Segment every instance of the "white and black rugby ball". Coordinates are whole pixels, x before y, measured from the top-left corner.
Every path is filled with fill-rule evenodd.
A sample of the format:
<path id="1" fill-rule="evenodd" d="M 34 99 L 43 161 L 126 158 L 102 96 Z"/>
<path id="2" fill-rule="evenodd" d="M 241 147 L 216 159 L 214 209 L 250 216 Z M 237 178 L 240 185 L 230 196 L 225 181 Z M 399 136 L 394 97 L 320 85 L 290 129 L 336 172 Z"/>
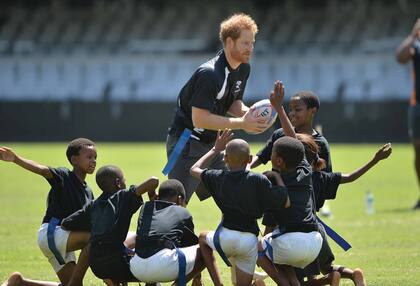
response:
<path id="1" fill-rule="evenodd" d="M 264 130 L 260 132 L 248 132 L 251 134 L 258 134 L 263 132 L 270 128 L 275 121 L 277 117 L 277 113 L 274 108 L 271 104 L 269 99 L 263 99 L 253 104 L 251 108 L 255 108 L 254 109 L 251 114 L 255 117 L 260 118 L 264 118 L 268 124 L 268 127 Z"/>

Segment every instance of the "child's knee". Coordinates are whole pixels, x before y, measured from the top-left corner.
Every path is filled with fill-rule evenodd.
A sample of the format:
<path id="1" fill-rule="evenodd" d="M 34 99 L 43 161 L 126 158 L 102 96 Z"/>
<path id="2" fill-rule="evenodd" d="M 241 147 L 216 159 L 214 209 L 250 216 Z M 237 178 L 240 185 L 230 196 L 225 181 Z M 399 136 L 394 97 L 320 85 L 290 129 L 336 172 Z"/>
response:
<path id="1" fill-rule="evenodd" d="M 3 285 L 12 286 L 18 286 L 23 285 L 23 277 L 20 272 L 15 272 L 11 274 L 7 281 L 7 284 L 3 284 Z"/>

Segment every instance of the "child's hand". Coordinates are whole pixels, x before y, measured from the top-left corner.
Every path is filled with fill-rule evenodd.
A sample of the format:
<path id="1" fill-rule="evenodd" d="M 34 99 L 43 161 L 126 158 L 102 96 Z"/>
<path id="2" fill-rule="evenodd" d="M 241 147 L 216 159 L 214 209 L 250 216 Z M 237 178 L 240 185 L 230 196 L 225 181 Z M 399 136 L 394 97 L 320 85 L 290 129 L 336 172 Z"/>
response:
<path id="1" fill-rule="evenodd" d="M 388 158 L 392 152 L 392 148 L 391 143 L 386 143 L 388 144 L 383 145 L 376 153 L 374 157 L 375 160 L 378 161 Z"/>
<path id="2" fill-rule="evenodd" d="M 158 187 L 159 183 L 159 179 L 156 177 L 153 176 L 151 177 L 143 183 L 145 188 L 147 189 L 148 196 L 150 201 L 155 200 L 157 199 L 157 195 L 155 189 Z"/>
<path id="3" fill-rule="evenodd" d="M 282 82 L 283 81 L 275 81 L 274 85 L 274 89 L 270 94 L 270 101 L 271 105 L 276 109 L 274 110 L 279 110 L 283 106 L 284 96 L 284 86 Z"/>
<path id="4" fill-rule="evenodd" d="M 7 147 L 0 147 L 0 160 L 2 160 L 8 162 L 14 162 L 16 155 L 12 149 Z"/>
<path id="5" fill-rule="evenodd" d="M 216 140 L 214 147 L 215 150 L 220 152 L 225 150 L 227 143 L 232 139 L 233 135 L 232 130 L 230 129 L 226 129 L 222 132 L 220 129 L 218 132 Z"/>

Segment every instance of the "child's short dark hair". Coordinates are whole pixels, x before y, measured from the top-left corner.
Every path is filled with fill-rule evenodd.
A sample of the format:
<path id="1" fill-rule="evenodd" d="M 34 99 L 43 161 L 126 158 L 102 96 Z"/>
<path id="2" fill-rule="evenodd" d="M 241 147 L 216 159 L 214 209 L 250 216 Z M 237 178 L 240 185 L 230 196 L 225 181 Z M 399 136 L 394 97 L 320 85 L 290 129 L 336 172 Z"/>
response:
<path id="1" fill-rule="evenodd" d="M 300 91 L 298 92 L 291 97 L 294 98 L 298 98 L 302 100 L 307 107 L 308 108 L 316 108 L 317 112 L 319 110 L 320 104 L 319 98 L 318 98 L 316 94 L 311 91 Z"/>
<path id="2" fill-rule="evenodd" d="M 104 192 L 112 192 L 114 188 L 116 180 L 122 173 L 121 169 L 116 166 L 110 165 L 105 165 L 98 170 L 96 174 L 96 182 L 100 189 Z"/>
<path id="3" fill-rule="evenodd" d="M 160 184 L 158 194 L 159 192 L 159 198 L 162 199 L 168 199 L 179 196 L 184 199 L 186 198 L 186 193 L 184 187 L 181 182 L 175 179 L 169 179 Z"/>
<path id="4" fill-rule="evenodd" d="M 95 143 L 92 141 L 88 139 L 84 138 L 79 138 L 72 140 L 68 145 L 66 152 L 66 155 L 69 162 L 72 163 L 71 161 L 71 157 L 79 155 L 79 152 L 83 147 L 88 146 L 95 146 Z"/>
<path id="5" fill-rule="evenodd" d="M 275 152 L 276 155 L 282 158 L 285 163 L 287 169 L 295 169 L 304 158 L 305 150 L 303 145 L 298 139 L 291 137 L 286 136 L 276 140 L 273 146 L 272 152 Z"/>

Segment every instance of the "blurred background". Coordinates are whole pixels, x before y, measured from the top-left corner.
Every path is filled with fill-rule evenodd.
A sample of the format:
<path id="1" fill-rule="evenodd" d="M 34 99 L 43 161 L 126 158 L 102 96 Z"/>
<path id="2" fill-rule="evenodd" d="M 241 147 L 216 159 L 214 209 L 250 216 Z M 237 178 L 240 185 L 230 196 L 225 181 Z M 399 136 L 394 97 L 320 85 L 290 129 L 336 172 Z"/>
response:
<path id="1" fill-rule="evenodd" d="M 413 87 L 410 64 L 403 66 L 396 62 L 394 52 L 399 43 L 408 35 L 415 21 L 420 15 L 420 0 L 267 0 L 215 1 L 162 0 L 0 0 L 0 141 L 66 141 L 83 136 L 102 141 L 164 141 L 175 108 L 177 95 L 198 65 L 215 55 L 222 46 L 218 38 L 220 21 L 235 12 L 249 13 L 256 21 L 260 30 L 256 38 L 255 51 L 251 64 L 251 74 L 245 93 L 245 101 L 251 103 L 267 97 L 275 79 L 284 80 L 287 98 L 299 90 L 313 90 L 322 101 L 317 120 L 329 142 L 408 142 L 406 117 L 409 95 Z M 247 138 L 253 140 L 264 140 L 270 135 L 266 133 Z"/>

